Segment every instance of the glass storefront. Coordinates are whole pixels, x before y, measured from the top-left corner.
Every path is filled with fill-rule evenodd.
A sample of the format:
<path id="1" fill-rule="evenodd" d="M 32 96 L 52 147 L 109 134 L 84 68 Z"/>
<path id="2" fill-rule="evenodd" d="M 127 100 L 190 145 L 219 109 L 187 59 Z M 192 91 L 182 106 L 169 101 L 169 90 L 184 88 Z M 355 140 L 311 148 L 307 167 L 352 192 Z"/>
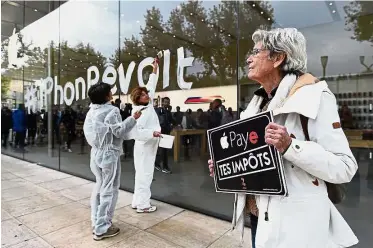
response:
<path id="1" fill-rule="evenodd" d="M 160 51 L 164 53 L 159 70 L 155 104 L 160 104 L 165 97 L 169 97 L 174 119 L 173 134 L 177 136 L 173 150 L 169 150 L 168 159 L 172 174 L 155 171 L 152 192 L 152 198 L 228 220 L 232 214 L 233 195 L 215 193 L 213 181 L 208 175 L 207 160 L 206 129 L 214 124 L 209 117 L 210 102 L 215 99 L 222 99 L 225 110 L 220 125 L 238 118 L 238 112 L 246 107 L 258 85 L 247 78 L 246 57 L 253 47 L 251 36 L 257 28 L 295 27 L 300 30 L 307 39 L 308 60 L 308 71 L 318 77 L 326 79 L 337 100 L 340 111 L 341 121 L 359 165 L 359 171 L 348 186 L 347 199 L 338 207 L 360 239 L 359 247 L 366 247 L 373 241 L 369 234 L 373 224 L 373 215 L 369 210 L 373 203 L 373 68 L 373 3 L 365 1 L 342 2 L 338 1 L 303 2 L 259 1 L 70 1 L 7 1 L 2 4 L 2 93 L 2 137 L 6 134 L 5 126 L 9 125 L 11 114 L 5 115 L 6 107 L 13 112 L 23 103 L 29 117 L 22 133 L 11 132 L 5 139 L 8 146 L 2 146 L 2 153 L 30 161 L 88 179 L 95 180 L 89 168 L 89 147 L 86 142 L 82 128 L 89 103 L 87 92 L 90 85 L 102 81 L 113 86 L 114 100 L 125 116 L 131 112 L 130 92 L 135 86 L 146 84 L 150 74 L 152 58 Z M 133 141 L 125 141 L 123 145 L 121 189 L 134 191 Z"/>

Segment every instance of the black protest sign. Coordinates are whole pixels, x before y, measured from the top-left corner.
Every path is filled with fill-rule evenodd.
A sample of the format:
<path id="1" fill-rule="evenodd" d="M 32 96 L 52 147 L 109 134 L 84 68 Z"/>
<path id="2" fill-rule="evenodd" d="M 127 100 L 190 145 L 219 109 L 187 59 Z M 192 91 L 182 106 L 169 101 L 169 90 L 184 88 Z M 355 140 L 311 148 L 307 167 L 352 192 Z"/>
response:
<path id="1" fill-rule="evenodd" d="M 284 176 L 282 159 L 278 151 L 272 146 L 265 144 L 265 127 L 273 120 L 272 111 L 267 111 L 249 118 L 232 122 L 216 128 L 208 130 L 208 138 L 211 157 L 214 162 L 215 180 L 215 184 L 217 192 L 238 193 L 243 193 L 271 195 L 287 195 L 287 190 Z"/>

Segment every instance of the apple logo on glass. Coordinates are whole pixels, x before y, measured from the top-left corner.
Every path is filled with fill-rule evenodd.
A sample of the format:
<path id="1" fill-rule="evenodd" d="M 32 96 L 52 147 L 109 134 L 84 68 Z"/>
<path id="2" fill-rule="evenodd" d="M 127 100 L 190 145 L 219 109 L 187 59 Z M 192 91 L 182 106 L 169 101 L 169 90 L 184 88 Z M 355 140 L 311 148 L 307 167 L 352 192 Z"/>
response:
<path id="1" fill-rule="evenodd" d="M 227 138 L 228 138 L 225 134 L 224 132 L 223 135 L 220 140 L 220 142 L 222 149 L 226 149 L 230 146 L 229 145 Z"/>

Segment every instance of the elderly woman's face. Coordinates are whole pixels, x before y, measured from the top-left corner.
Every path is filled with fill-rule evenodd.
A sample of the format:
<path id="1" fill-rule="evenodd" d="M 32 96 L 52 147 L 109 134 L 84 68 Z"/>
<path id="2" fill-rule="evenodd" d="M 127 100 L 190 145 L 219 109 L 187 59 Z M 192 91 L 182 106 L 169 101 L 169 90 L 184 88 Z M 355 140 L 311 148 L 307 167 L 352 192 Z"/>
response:
<path id="1" fill-rule="evenodd" d="M 269 50 L 263 48 L 261 43 L 256 43 L 251 54 L 247 60 L 248 68 L 248 78 L 252 80 L 259 81 L 276 69 L 272 60 L 269 59 L 270 54 Z"/>
<path id="2" fill-rule="evenodd" d="M 149 102 L 149 96 L 147 92 L 143 91 L 140 96 L 139 101 L 139 103 L 144 104 L 150 103 Z"/>

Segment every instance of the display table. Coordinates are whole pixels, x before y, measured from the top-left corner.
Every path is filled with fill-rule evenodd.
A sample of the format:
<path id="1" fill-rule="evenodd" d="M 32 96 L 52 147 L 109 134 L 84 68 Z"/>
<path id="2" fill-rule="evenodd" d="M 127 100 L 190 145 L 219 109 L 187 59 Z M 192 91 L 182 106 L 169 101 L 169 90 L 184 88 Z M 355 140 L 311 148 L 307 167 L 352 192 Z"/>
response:
<path id="1" fill-rule="evenodd" d="M 174 162 L 178 162 L 180 157 L 179 152 L 180 148 L 181 138 L 183 136 L 190 135 L 200 135 L 201 137 L 201 154 L 205 154 L 206 152 L 207 143 L 206 142 L 206 130 L 204 129 L 175 129 L 170 133 L 175 137 L 174 144 Z"/>

